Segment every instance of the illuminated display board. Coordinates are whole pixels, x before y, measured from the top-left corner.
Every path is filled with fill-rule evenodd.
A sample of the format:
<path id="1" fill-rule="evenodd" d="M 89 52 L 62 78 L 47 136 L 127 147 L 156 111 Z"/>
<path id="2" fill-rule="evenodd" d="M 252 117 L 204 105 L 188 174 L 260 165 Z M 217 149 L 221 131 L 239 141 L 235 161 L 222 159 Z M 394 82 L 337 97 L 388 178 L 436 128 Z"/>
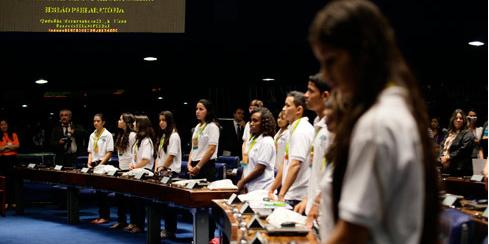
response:
<path id="1" fill-rule="evenodd" d="M 0 31 L 9 32 L 89 32 L 98 33 L 131 32 L 170 33 L 183 33 L 185 28 L 185 0 L 0 0 Z"/>

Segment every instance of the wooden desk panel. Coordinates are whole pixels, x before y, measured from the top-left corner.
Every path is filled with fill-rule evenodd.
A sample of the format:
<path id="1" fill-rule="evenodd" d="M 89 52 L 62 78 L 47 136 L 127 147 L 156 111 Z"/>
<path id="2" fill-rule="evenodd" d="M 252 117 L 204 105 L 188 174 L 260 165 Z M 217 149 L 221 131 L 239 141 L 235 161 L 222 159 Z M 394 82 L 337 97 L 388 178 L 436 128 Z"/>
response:
<path id="1" fill-rule="evenodd" d="M 224 235 L 228 238 L 230 242 L 239 241 L 241 238 L 241 232 L 239 229 L 239 225 L 238 221 L 234 216 L 232 212 L 232 208 L 226 204 L 226 200 L 211 200 L 214 204 L 214 211 L 216 218 L 216 220 Z M 300 244 L 319 243 L 319 241 L 316 237 L 314 233 L 310 232 L 305 236 L 269 236 L 265 230 L 249 230 L 246 239 L 250 242 L 255 236 L 256 232 L 259 232 L 262 237 L 267 240 L 269 244 L 286 244 L 293 240 L 296 243 Z M 242 216 L 247 225 L 252 218 L 252 215 L 246 215 L 246 214 Z M 240 208 L 242 204 L 234 204 L 233 207 Z M 262 224 L 266 224 L 266 220 L 260 220 Z"/>
<path id="2" fill-rule="evenodd" d="M 210 190 L 206 188 L 189 190 L 188 189 L 164 185 L 158 181 L 153 179 L 139 180 L 132 178 L 121 176 L 117 177 L 113 176 L 81 173 L 80 170 L 59 171 L 50 169 L 38 169 L 16 168 L 16 173 L 20 178 L 29 180 L 62 184 L 75 186 L 86 187 L 130 194 L 137 196 L 154 200 L 173 202 L 176 204 L 191 208 L 208 207 L 212 207 L 211 199 L 221 199 L 229 197 L 235 190 Z"/>

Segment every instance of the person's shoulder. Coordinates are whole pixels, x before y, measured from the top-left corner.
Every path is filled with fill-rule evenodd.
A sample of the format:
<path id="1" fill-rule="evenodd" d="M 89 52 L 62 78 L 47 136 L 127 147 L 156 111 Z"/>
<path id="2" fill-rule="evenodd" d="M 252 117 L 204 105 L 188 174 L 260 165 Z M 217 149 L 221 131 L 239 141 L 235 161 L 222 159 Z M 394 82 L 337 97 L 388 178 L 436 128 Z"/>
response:
<path id="1" fill-rule="evenodd" d="M 172 134 L 170 136 L 170 141 L 172 139 L 176 139 L 180 140 L 180 136 L 179 136 L 178 132 L 174 131 L 176 132 L 172 132 Z"/>

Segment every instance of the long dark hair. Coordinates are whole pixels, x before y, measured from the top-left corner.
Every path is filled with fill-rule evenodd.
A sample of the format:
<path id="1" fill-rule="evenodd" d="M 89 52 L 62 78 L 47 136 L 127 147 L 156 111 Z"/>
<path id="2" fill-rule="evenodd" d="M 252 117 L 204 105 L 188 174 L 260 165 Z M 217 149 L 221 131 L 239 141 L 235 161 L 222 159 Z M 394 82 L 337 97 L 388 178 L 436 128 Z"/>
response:
<path id="1" fill-rule="evenodd" d="M 396 44 L 393 30 L 386 19 L 375 5 L 369 2 L 360 0 L 346 0 L 344 1 L 333 1 L 318 13 L 310 29 L 310 41 L 313 47 L 322 47 L 326 46 L 347 51 L 351 58 L 351 66 L 353 81 L 353 90 L 341 123 L 337 123 L 337 134 L 334 140 L 337 149 L 333 154 L 335 169 L 333 175 L 333 206 L 334 218 L 338 220 L 338 206 L 341 194 L 344 175 L 346 170 L 353 128 L 359 119 L 375 102 L 381 92 L 392 79 L 399 85 L 405 87 L 408 92 L 405 98 L 411 113 L 417 123 L 418 134 L 421 140 L 423 153 L 422 160 L 424 172 L 425 191 L 423 225 L 423 230 L 420 243 L 433 243 L 437 241 L 439 209 L 437 175 L 434 165 L 434 159 L 430 140 L 427 134 L 428 124 L 428 115 L 416 82 L 405 62 Z M 326 70 L 332 65 L 324 62 Z"/>
<path id="2" fill-rule="evenodd" d="M 134 115 L 130 113 L 123 113 L 121 116 L 126 126 L 126 130 L 119 128 L 118 131 L 116 141 L 116 147 L 117 151 L 122 153 L 126 151 L 129 144 L 129 134 L 133 131 Z"/>
<path id="3" fill-rule="evenodd" d="M 138 148 L 140 146 L 143 139 L 147 137 L 153 142 L 155 138 L 155 133 L 150 120 L 147 115 L 136 115 L 135 118 L 137 128 L 137 132 L 136 136 L 137 144 Z"/>
<path id="4" fill-rule="evenodd" d="M 265 107 L 258 107 L 253 110 L 251 114 L 252 115 L 255 113 L 260 113 L 261 121 L 261 128 L 263 136 L 269 136 L 273 137 L 275 133 L 276 125 L 276 121 L 272 113 Z"/>
<path id="5" fill-rule="evenodd" d="M 8 139 L 13 140 L 14 140 L 13 137 L 13 133 L 14 133 L 11 128 L 12 127 L 8 126 L 8 121 L 5 119 L 0 119 L 0 122 L 4 121 L 7 125 L 7 132 L 6 132 Z M 0 139 L 1 140 L 3 141 L 3 136 Z M 1 133 L 3 134 L 3 132 Z"/>
<path id="6" fill-rule="evenodd" d="M 214 107 L 212 102 L 206 99 L 201 99 L 197 102 L 200 103 L 205 107 L 207 111 L 205 119 L 204 119 L 206 123 L 214 122 L 217 123 L 216 118 Z"/>
<path id="7" fill-rule="evenodd" d="M 453 124 L 456 118 L 457 114 L 461 113 L 463 120 L 462 128 L 461 126 L 460 131 L 463 131 L 467 126 L 467 120 L 466 115 L 462 109 L 456 109 L 452 114 L 452 115 L 449 121 L 448 130 L 449 134 L 450 132 L 454 132 L 456 129 L 454 125 Z"/>
<path id="8" fill-rule="evenodd" d="M 156 151 L 157 151 L 160 143 L 160 141 L 163 135 L 165 135 L 165 139 L 163 143 L 163 149 L 166 153 L 169 142 L 170 137 L 174 130 L 176 130 L 176 123 L 175 125 L 173 114 L 169 111 L 164 111 L 159 114 L 159 116 L 164 116 L 167 125 L 165 129 L 163 130 L 160 128 L 158 131 L 156 147 Z"/>

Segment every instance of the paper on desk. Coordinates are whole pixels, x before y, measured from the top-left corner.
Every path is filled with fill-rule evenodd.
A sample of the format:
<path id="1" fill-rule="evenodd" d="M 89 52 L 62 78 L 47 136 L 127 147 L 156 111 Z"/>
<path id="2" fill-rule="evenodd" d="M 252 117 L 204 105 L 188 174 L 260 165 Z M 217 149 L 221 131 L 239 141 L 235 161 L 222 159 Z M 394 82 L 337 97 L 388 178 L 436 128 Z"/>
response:
<path id="1" fill-rule="evenodd" d="M 144 168 L 135 168 L 137 169 L 133 169 L 127 172 L 123 173 L 123 176 L 134 176 L 138 174 L 139 172 L 143 171 L 144 173 L 145 174 L 149 176 L 150 177 L 154 176 L 154 173 Z"/>
<path id="2" fill-rule="evenodd" d="M 117 170 L 119 169 L 115 167 L 112 165 L 98 165 L 93 169 L 94 174 L 105 174 L 112 171 Z"/>
<path id="3" fill-rule="evenodd" d="M 250 192 L 249 192 L 245 194 L 241 194 L 237 197 L 243 202 L 248 201 L 250 202 L 257 201 L 263 201 L 263 199 L 268 197 L 268 191 L 266 190 L 258 190 Z"/>
<path id="4" fill-rule="evenodd" d="M 239 188 L 235 185 L 234 185 L 230 179 L 224 179 L 222 180 L 218 180 L 210 183 L 207 187 L 211 190 L 223 190 L 228 189 L 232 190 L 236 190 Z"/>
<path id="5" fill-rule="evenodd" d="M 198 182 L 205 181 L 205 179 L 190 179 L 186 180 L 181 180 L 173 182 L 172 181 L 172 185 L 174 185 L 184 187 L 189 183 L 194 182 Z"/>
<path id="6" fill-rule="evenodd" d="M 294 222 L 297 224 L 301 225 L 305 225 L 307 217 L 299 214 L 291 210 L 289 210 L 285 208 L 276 208 L 272 214 L 267 217 L 267 222 L 277 228 L 281 228 L 281 224 L 285 222 Z"/>

